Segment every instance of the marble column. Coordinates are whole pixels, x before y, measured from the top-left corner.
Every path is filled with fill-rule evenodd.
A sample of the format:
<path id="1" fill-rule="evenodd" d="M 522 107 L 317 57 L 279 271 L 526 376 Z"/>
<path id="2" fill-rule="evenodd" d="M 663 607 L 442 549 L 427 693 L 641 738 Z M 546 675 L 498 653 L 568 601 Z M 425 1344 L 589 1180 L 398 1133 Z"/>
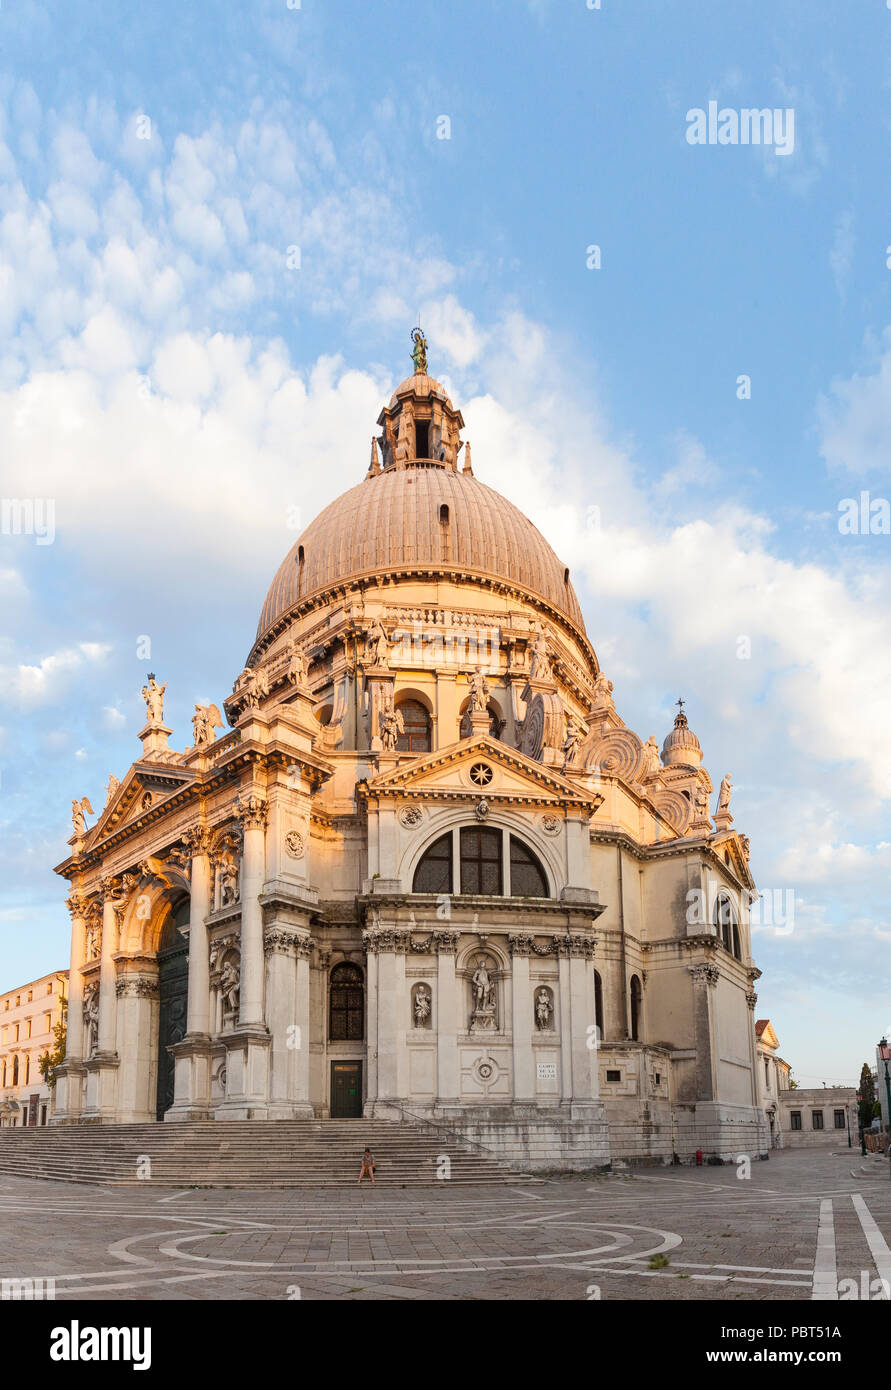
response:
<path id="1" fill-rule="evenodd" d="M 65 1060 L 56 1070 L 56 1087 L 55 1104 L 50 1124 L 71 1122 L 79 1116 L 83 1107 L 84 1075 L 84 1025 L 83 1012 L 84 984 L 81 967 L 84 962 L 86 950 L 85 919 L 88 907 L 88 898 L 75 890 L 70 895 L 66 904 L 72 917 Z"/>
<path id="2" fill-rule="evenodd" d="M 365 945 L 366 951 L 366 1094 L 365 1109 L 367 1114 L 373 1115 L 373 1106 L 378 1097 L 378 958 L 376 945 L 367 932 Z"/>
<path id="3" fill-rule="evenodd" d="M 268 1119 L 313 1118 L 309 1089 L 310 1002 L 309 993 L 309 959 L 313 945 L 307 932 L 277 924 L 266 927 L 264 934 L 267 976 L 267 1017 L 271 1040 Z"/>
<path id="4" fill-rule="evenodd" d="M 118 928 L 116 907 L 121 891 L 119 881 L 110 878 L 102 879 L 101 889 L 103 906 L 99 982 L 99 1011 L 97 1052 L 106 1056 L 113 1055 L 115 1051 L 117 998 L 115 989 L 116 971 L 114 957 L 118 948 Z"/>
<path id="5" fill-rule="evenodd" d="M 456 974 L 456 951 L 459 935 L 457 931 L 435 930 L 433 936 L 438 958 L 437 999 L 437 1104 L 456 1105 L 459 1099 L 458 1053 L 457 1034 L 465 1029 L 459 1017 L 459 1005 Z"/>
<path id="6" fill-rule="evenodd" d="M 530 983 L 530 963 L 529 956 L 533 940 L 533 936 L 523 933 L 509 935 L 509 943 L 512 961 L 511 1000 L 512 1009 L 513 1099 L 520 1102 L 531 1101 L 535 1099 L 535 1083 L 533 1075 L 533 1051 L 532 1047 L 533 1005 Z"/>
<path id="7" fill-rule="evenodd" d="M 259 898 L 265 880 L 265 829 L 267 817 L 267 802 L 260 796 L 250 794 L 239 801 L 239 815 L 243 827 L 244 839 L 240 888 L 241 910 L 241 962 L 239 1026 L 264 1026 L 264 973 L 263 913 Z"/>
<path id="8" fill-rule="evenodd" d="M 572 1097 L 575 1102 L 590 1101 L 599 1097 L 599 1086 L 596 1049 L 590 1046 L 588 1029 L 594 1022 L 593 941 L 581 935 L 571 936 L 569 948 L 569 994 L 568 1003 L 571 1015 Z"/>
<path id="9" fill-rule="evenodd" d="M 573 1045 L 572 1032 L 573 1028 L 570 977 L 569 943 L 567 938 L 558 938 L 556 942 L 558 954 L 558 967 L 560 1002 L 560 1088 L 561 1100 L 567 1104 L 571 1103 L 573 1092 Z"/>

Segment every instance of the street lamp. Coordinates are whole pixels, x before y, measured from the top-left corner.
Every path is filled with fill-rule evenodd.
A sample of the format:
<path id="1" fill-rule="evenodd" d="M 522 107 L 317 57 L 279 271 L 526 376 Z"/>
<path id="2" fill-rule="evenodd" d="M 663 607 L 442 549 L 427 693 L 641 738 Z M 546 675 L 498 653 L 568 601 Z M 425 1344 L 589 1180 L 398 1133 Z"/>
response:
<path id="1" fill-rule="evenodd" d="M 888 1043 L 887 1037 L 883 1036 L 878 1045 L 878 1054 L 884 1065 L 884 1074 L 886 1089 L 886 1096 L 888 1107 L 887 1113 L 888 1117 L 888 1127 L 885 1137 L 891 1139 L 891 1078 L 889 1078 L 889 1061 L 891 1061 L 891 1047 Z M 891 1144 L 889 1144 L 889 1159 L 891 1159 Z"/>

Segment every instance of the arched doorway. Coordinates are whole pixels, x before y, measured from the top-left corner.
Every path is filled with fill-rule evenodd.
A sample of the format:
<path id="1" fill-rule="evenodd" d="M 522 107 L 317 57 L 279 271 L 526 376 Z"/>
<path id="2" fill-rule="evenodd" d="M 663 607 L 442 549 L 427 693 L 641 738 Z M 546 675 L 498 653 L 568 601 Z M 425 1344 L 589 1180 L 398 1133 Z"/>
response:
<path id="1" fill-rule="evenodd" d="M 159 1013 L 158 1038 L 158 1070 L 156 1119 L 162 1120 L 166 1111 L 174 1102 L 174 1059 L 167 1050 L 169 1046 L 182 1040 L 185 1035 L 187 1023 L 188 963 L 188 942 L 180 933 L 180 928 L 189 924 L 190 900 L 185 897 L 170 913 L 162 930 L 158 953 Z"/>

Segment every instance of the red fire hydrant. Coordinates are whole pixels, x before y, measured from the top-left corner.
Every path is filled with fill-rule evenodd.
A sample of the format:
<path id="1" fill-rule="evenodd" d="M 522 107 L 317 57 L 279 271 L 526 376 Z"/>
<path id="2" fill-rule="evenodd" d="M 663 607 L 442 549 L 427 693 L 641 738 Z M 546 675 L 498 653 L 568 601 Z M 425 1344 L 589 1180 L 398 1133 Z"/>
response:
<path id="1" fill-rule="evenodd" d="M 701 1149 L 696 1150 L 696 1166 L 702 1166 L 703 1158 L 703 1153 Z"/>

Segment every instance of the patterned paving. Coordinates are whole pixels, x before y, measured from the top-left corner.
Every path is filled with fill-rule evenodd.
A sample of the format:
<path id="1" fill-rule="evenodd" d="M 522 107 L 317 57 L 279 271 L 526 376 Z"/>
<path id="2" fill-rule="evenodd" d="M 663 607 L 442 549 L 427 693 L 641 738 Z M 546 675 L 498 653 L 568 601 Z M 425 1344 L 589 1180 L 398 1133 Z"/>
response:
<path id="1" fill-rule="evenodd" d="M 891 1187 L 887 1161 L 844 1152 L 834 1155 L 778 1154 L 768 1163 L 755 1163 L 750 1180 L 738 1180 L 735 1168 L 648 1170 L 628 1176 L 566 1178 L 514 1187 L 441 1187 L 401 1192 L 351 1185 L 343 1191 L 246 1193 L 195 1189 L 158 1196 L 157 1190 L 128 1191 L 5 1178 L 0 1182 L 0 1279 L 54 1279 L 56 1298 L 121 1299 L 659 1299 L 829 1299 L 838 1297 L 839 1280 L 852 1279 L 875 1298 L 879 1278 L 891 1279 Z"/>

